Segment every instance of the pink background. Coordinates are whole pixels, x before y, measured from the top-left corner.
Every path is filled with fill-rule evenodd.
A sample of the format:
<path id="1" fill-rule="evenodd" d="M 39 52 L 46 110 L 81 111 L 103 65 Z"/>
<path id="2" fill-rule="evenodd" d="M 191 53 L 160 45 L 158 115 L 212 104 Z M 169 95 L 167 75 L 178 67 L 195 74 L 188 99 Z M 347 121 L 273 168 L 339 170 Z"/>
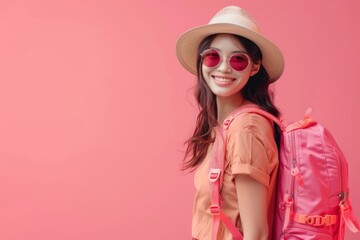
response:
<path id="1" fill-rule="evenodd" d="M 277 1 L 254 0 L 240 1 L 211 0 L 153 1 L 66 0 L 61 1 L 33 0 L 29 1 L 0 1 L 0 8 L 0 207 L 0 239 L 9 240 L 32 239 L 40 240 L 151 239 L 168 239 L 181 240 L 190 238 L 192 202 L 194 191 L 191 174 L 183 174 L 179 169 L 184 150 L 183 143 L 193 130 L 197 110 L 193 96 L 194 77 L 181 68 L 175 56 L 175 43 L 178 36 L 190 27 L 207 23 L 213 14 L 226 5 L 239 5 L 251 12 L 258 21 L 265 35 L 277 43 L 286 57 L 286 67 L 283 77 L 275 84 L 276 101 L 288 122 L 300 118 L 308 106 L 314 107 L 313 116 L 330 129 L 348 158 L 350 169 L 350 189 L 355 214 L 360 218 L 359 160 L 360 150 L 359 72 L 360 38 L 360 2 L 355 0 Z M 360 235 L 348 234 L 346 239 L 360 239 Z"/>

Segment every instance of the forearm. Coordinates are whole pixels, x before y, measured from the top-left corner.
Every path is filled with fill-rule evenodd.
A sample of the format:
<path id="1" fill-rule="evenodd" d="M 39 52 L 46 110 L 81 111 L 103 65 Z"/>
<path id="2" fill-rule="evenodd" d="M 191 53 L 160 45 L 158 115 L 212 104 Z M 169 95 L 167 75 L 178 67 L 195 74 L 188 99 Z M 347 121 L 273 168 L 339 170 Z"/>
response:
<path id="1" fill-rule="evenodd" d="M 267 188 L 263 185 L 255 180 L 251 177 L 247 175 L 239 175 L 235 177 L 235 180 L 238 198 L 238 204 L 240 215 L 244 236 L 244 240 L 268 240 L 269 234 L 268 224 L 267 219 Z"/>

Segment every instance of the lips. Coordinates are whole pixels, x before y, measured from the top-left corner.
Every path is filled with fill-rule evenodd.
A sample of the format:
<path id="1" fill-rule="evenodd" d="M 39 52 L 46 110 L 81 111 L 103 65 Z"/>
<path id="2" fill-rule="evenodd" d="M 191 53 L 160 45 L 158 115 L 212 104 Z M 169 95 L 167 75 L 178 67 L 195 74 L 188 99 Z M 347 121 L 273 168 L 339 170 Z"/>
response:
<path id="1" fill-rule="evenodd" d="M 215 84 L 219 86 L 226 86 L 232 84 L 233 81 L 237 79 L 229 77 L 221 76 L 215 76 L 213 75 L 211 76 Z"/>

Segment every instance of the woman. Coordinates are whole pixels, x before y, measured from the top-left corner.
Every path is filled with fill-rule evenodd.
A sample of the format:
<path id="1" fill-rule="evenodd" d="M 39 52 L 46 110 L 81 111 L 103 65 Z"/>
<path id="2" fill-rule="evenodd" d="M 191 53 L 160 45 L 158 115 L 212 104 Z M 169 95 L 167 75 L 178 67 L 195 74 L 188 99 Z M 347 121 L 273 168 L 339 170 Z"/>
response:
<path id="1" fill-rule="evenodd" d="M 210 211 L 210 186 L 208 178 L 212 146 L 215 138 L 214 128 L 218 127 L 231 112 L 243 106 L 256 106 L 278 117 L 279 112 L 272 102 L 269 92 L 269 84 L 275 81 L 281 76 L 284 66 L 283 56 L 277 46 L 261 35 L 259 28 L 252 17 L 243 9 L 232 5 L 221 10 L 205 25 L 191 29 L 181 35 L 177 42 L 177 55 L 180 62 L 187 70 L 196 75 L 198 80 L 196 96 L 200 109 L 194 134 L 187 142 L 187 149 L 184 164 L 184 169 L 197 170 L 194 178 L 195 186 L 197 191 L 194 202 L 192 228 L 193 239 L 203 240 L 212 239 L 212 225 L 213 217 Z M 258 114 L 250 113 L 244 113 L 237 117 L 232 123 L 228 131 L 226 149 L 226 162 L 221 193 L 222 199 L 222 210 L 236 226 L 243 235 L 245 240 L 265 240 L 272 239 L 272 226 L 274 214 L 275 190 L 278 162 L 277 145 L 275 140 L 278 134 L 277 127 L 271 122 Z M 221 223 L 217 231 L 215 239 L 228 240 L 233 239 L 232 233 Z"/>

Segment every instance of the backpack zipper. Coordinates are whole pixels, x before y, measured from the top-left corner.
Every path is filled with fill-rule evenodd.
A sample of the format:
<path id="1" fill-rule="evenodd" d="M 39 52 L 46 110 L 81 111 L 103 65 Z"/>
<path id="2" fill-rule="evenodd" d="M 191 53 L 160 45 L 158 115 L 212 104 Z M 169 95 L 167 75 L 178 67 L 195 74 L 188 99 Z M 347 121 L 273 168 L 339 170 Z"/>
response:
<path id="1" fill-rule="evenodd" d="M 294 187 L 295 182 L 295 177 L 292 173 L 291 175 L 292 169 L 296 164 L 296 153 L 295 138 L 294 133 L 292 130 L 289 137 L 288 135 L 288 139 L 290 142 L 290 158 L 288 161 L 288 165 L 290 172 L 291 177 L 288 191 L 284 196 L 284 202 L 282 203 L 282 207 L 284 207 L 285 211 L 290 211 L 289 215 L 287 217 L 290 217 L 292 211 L 293 212 L 294 212 L 294 208 L 293 210 L 295 200 Z M 280 239 L 284 239 L 285 233 L 287 230 L 290 219 L 286 219 L 284 223 Z M 286 217 L 286 213 L 285 214 L 285 219 Z"/>
<path id="2" fill-rule="evenodd" d="M 341 190 L 339 196 L 341 202 L 345 202 L 346 201 L 346 197 L 347 193 L 345 191 L 344 193 L 343 180 L 343 173 L 342 160 L 340 156 L 339 155 L 339 160 L 340 174 Z"/>
<path id="3" fill-rule="evenodd" d="M 341 190 L 339 194 L 340 202 L 340 203 L 345 204 L 346 204 L 346 198 L 348 193 L 344 191 L 344 187 L 343 178 L 344 175 L 343 170 L 343 164 L 342 162 L 344 158 L 345 160 L 343 153 L 337 150 L 339 159 L 340 175 L 340 181 L 341 187 L 340 185 Z M 335 146 L 337 146 L 336 144 L 335 142 Z"/>
<path id="4" fill-rule="evenodd" d="M 346 205 L 346 199 L 348 194 L 347 189 L 345 191 L 344 188 L 343 176 L 344 177 L 343 161 L 345 158 L 345 157 L 342 152 L 339 148 L 336 142 L 331 134 L 326 134 L 326 130 L 323 134 L 327 139 L 329 143 L 330 141 L 332 146 L 333 145 L 336 149 L 337 150 L 336 152 L 338 156 L 339 161 L 340 175 L 340 192 L 338 195 L 340 200 L 340 204 Z"/>
<path id="5" fill-rule="evenodd" d="M 294 131 L 290 132 L 291 138 L 290 137 L 291 145 L 291 158 L 292 156 L 291 163 L 292 169 L 290 171 L 291 173 L 293 168 L 294 169 L 297 165 L 296 154 L 295 137 Z M 291 183 L 289 191 L 290 196 L 293 198 L 294 198 L 294 193 L 295 177 L 292 173 L 291 176 Z"/>

